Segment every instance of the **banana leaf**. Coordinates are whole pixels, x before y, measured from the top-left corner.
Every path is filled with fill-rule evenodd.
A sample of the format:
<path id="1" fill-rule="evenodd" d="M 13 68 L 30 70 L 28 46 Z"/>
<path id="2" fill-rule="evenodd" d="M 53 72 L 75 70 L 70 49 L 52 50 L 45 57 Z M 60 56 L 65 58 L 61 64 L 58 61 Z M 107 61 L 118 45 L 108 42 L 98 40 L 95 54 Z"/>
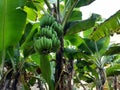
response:
<path id="1" fill-rule="evenodd" d="M 23 7 L 26 1 L 27 0 L 11 0 L 13 1 L 9 0 L 0 0 L 0 65 L 2 60 L 3 61 L 4 59 L 3 57 L 5 57 L 5 49 L 9 47 L 10 46 L 15 46 L 19 41 L 22 36 L 22 32 L 23 33 L 26 21 L 26 18 L 27 14 L 23 11 L 22 11 L 21 7 Z M 1 58 L 2 56 L 2 59 Z"/>
<path id="2" fill-rule="evenodd" d="M 13 1 L 9 0 L 0 0 L 0 51 L 10 46 L 12 46 L 16 44 L 20 39 L 22 35 L 25 25 L 26 21 L 26 13 L 19 8 L 21 7 L 25 4 L 25 0 L 11 0 Z"/>
<path id="3" fill-rule="evenodd" d="M 85 20 L 75 20 L 71 22 L 67 22 L 69 23 L 65 26 L 66 34 L 67 35 L 75 34 L 79 32 L 87 30 L 95 26 L 95 22 L 101 18 L 100 15 L 96 14 L 91 14 L 93 15 L 89 18 Z"/>
<path id="4" fill-rule="evenodd" d="M 96 29 L 91 36 L 91 39 L 96 40 L 96 41 L 100 39 L 101 38 L 102 38 L 111 34 L 117 33 L 118 35 L 120 32 L 120 10 L 118 11 L 112 16 L 104 22 L 99 25 Z"/>

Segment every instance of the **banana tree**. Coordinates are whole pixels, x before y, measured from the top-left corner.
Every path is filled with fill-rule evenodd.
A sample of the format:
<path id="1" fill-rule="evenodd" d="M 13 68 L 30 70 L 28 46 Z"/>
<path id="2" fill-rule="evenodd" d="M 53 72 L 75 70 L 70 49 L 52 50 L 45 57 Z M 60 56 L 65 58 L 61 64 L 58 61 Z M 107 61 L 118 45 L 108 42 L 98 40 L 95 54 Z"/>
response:
<path id="1" fill-rule="evenodd" d="M 67 1 L 61 1 L 57 0 L 57 2 L 54 2 L 53 0 L 53 6 L 52 3 L 46 0 L 44 0 L 44 2 L 46 5 L 48 9 L 48 12 L 44 12 L 46 11 L 44 10 L 43 9 L 44 15 L 40 20 L 40 24 L 41 30 L 37 32 L 40 34 L 36 35 L 38 37 L 34 40 L 41 38 L 40 41 L 41 42 L 46 43 L 48 42 L 44 42 L 44 36 L 42 39 L 42 34 L 41 36 L 43 30 L 41 29 L 44 28 L 46 26 L 53 26 L 53 28 L 57 27 L 53 25 L 57 25 L 55 24 L 59 23 L 62 25 L 63 30 L 59 37 L 59 33 L 61 32 L 57 32 L 58 38 L 60 41 L 60 46 L 58 50 L 57 49 L 55 46 L 53 47 L 52 48 L 49 52 L 54 51 L 53 48 L 56 48 L 57 52 L 56 53 L 56 59 L 55 76 L 55 89 L 58 90 L 63 90 L 61 89 L 68 90 L 66 89 L 72 90 L 71 84 L 72 84 L 71 80 L 73 75 L 72 75 L 72 71 L 70 71 L 71 74 L 68 74 L 67 69 L 68 71 L 68 67 L 71 68 L 65 64 L 67 62 L 66 59 L 62 58 L 65 56 L 63 55 L 64 49 L 64 37 L 69 31 L 73 31 L 68 29 L 71 29 L 69 28 L 73 29 L 73 28 L 82 24 L 81 27 L 77 27 L 84 30 L 86 29 L 86 28 L 83 28 L 87 25 L 89 25 L 87 29 L 93 27 L 95 25 L 95 21 L 99 18 L 98 17 L 97 15 L 93 15 L 88 19 L 83 21 L 81 20 L 81 12 L 76 9 L 75 11 L 74 8 L 79 8 L 79 7 L 87 5 L 93 2 L 95 0 L 87 1 L 81 1 L 77 0 L 75 1 L 71 0 Z M 47 75 L 48 71 L 46 71 L 45 67 L 47 62 L 45 62 L 42 60 L 43 58 L 43 54 L 41 59 L 40 58 L 40 63 L 43 63 L 39 66 L 41 66 L 41 70 L 44 78 L 46 80 L 49 86 L 51 85 L 49 83 L 50 77 L 49 80 L 47 79 L 48 77 Z M 56 19 L 51 22 L 53 23 L 51 25 L 50 23 L 51 21 L 47 21 L 50 19 L 46 17 L 44 16 L 47 14 L 48 14 Z M 38 51 L 40 51 L 40 49 L 38 49 L 39 44 L 35 42 L 35 49 L 40 55 L 40 57 L 42 53 Z M 73 66 L 73 62 L 72 60 L 68 60 L 70 61 L 69 64 Z M 75 14 L 76 15 L 79 14 L 80 16 L 79 16 L 74 19 Z M 60 3 L 63 2 L 64 4 L 64 5 Z M 50 66 L 49 67 L 49 73 L 50 71 Z M 47 63 L 50 65 L 50 62 Z M 46 48 L 43 50 L 47 50 Z M 71 27 L 69 26 L 74 25 Z M 79 29 L 78 31 L 75 32 L 79 32 Z M 55 22 L 57 23 L 53 24 Z M 36 41 L 39 42 L 39 41 L 40 40 Z M 45 19 L 43 18 L 45 17 Z M 49 29 L 48 27 L 47 29 Z M 44 57 L 46 57 L 45 55 Z M 63 7 L 65 8 L 62 8 Z M 59 28 L 58 29 L 59 31 Z M 48 41 L 49 43 L 49 40 Z M 59 44 L 58 45 L 59 47 Z M 68 78 L 69 77 L 71 78 Z"/>
<path id="2" fill-rule="evenodd" d="M 70 56 L 65 56 L 65 48 L 69 48 L 69 45 L 65 44 L 68 41 L 73 44 L 70 45 L 78 49 L 82 52 L 88 50 L 87 54 L 93 54 L 96 58 L 91 57 L 93 62 L 97 62 L 94 64 L 98 65 L 98 62 L 101 63 L 100 57 L 98 52 L 100 49 L 100 54 L 104 53 L 103 46 L 100 45 L 103 43 L 105 38 L 107 41 L 107 45 L 106 43 L 104 48 L 105 50 L 109 42 L 109 34 L 111 34 L 108 29 L 110 29 L 110 32 L 115 32 L 119 33 L 119 19 L 120 13 L 119 11 L 107 21 L 100 25 L 96 24 L 97 21 L 101 19 L 100 15 L 92 14 L 91 17 L 85 20 L 82 20 L 82 14 L 79 9 L 80 7 L 91 4 L 94 0 L 55 0 L 57 1 L 49 0 L 15 0 L 11 2 L 7 0 L 1 0 L 0 3 L 0 32 L 0 62 L 2 68 L 1 71 L 1 84 L 0 86 L 5 90 L 8 86 L 13 85 L 13 90 L 16 90 L 17 86 L 18 80 L 21 82 L 24 89 L 30 89 L 30 86 L 35 84 L 36 80 L 38 80 L 40 85 L 40 89 L 43 88 L 40 83 L 42 78 L 43 82 L 48 84 L 50 90 L 73 90 L 72 79 L 74 75 L 74 57 Z M 79 32 L 86 31 L 86 30 L 90 33 L 84 32 L 92 36 L 84 41 L 79 35 Z M 92 51 L 89 49 L 94 47 L 88 46 L 86 41 L 90 41 L 96 48 Z M 88 47 L 84 51 L 81 46 L 82 44 Z M 4 66 L 8 71 L 3 71 Z M 101 64 L 97 68 L 103 68 Z M 14 73 L 15 78 L 12 78 Z M 14 82 L 9 82 L 13 79 Z M 7 81 L 7 83 L 4 84 L 4 81 Z M 98 32 L 100 34 L 98 37 Z M 103 39 L 99 40 L 101 37 Z M 106 38 L 102 37 L 107 36 Z M 9 61 L 9 66 L 8 64 Z"/>

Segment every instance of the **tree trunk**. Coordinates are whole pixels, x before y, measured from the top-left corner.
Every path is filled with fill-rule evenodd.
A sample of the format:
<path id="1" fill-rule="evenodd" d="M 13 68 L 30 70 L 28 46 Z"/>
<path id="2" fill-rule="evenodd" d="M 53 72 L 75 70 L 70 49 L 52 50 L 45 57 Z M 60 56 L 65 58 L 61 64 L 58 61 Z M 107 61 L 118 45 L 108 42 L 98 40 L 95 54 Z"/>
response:
<path id="1" fill-rule="evenodd" d="M 99 87 L 98 85 L 99 89 L 97 90 L 104 90 L 104 85 L 106 81 L 106 77 L 105 70 L 102 68 L 98 68 L 99 78 Z"/>

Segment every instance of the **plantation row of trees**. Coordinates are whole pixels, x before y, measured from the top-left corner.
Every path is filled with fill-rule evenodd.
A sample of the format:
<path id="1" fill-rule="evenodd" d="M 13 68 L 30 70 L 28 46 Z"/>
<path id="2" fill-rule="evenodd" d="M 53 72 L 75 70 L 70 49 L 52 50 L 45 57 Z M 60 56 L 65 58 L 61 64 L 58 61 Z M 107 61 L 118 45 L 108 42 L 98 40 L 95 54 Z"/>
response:
<path id="1" fill-rule="evenodd" d="M 82 18 L 82 12 L 80 11 L 80 7 L 88 5 L 96 0 L 12 0 L 12 2 L 9 0 L 1 0 L 0 3 L 0 90 L 31 90 L 31 86 L 36 86 L 41 90 L 76 90 L 78 86 L 78 88 L 82 88 L 85 90 L 93 90 L 94 87 L 97 90 L 115 90 L 120 89 L 119 81 L 118 77 L 120 73 L 120 43 L 110 43 L 110 39 L 115 33 L 118 34 L 120 33 L 120 11 L 118 11 L 109 18 L 107 20 L 103 20 L 101 16 L 97 14 L 93 13 L 88 19 L 84 20 Z"/>

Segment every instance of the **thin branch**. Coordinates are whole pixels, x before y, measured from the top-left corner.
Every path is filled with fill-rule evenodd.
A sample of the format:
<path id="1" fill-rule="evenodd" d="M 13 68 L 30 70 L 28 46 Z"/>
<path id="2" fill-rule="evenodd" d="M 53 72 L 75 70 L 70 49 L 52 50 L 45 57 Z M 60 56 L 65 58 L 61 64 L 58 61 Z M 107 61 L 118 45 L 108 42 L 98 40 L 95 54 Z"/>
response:
<path id="1" fill-rule="evenodd" d="M 75 0 L 71 7 L 68 11 L 63 19 L 62 26 L 63 24 L 63 28 L 64 27 L 68 19 L 72 12 L 72 11 L 77 4 L 79 0 Z"/>
<path id="2" fill-rule="evenodd" d="M 86 90 L 85 86 L 84 86 L 78 76 L 76 75 L 77 78 L 79 82 L 83 88 L 85 90 Z"/>
<path id="3" fill-rule="evenodd" d="M 48 1 L 49 0 L 44 0 L 45 3 L 50 11 L 51 11 L 51 7 Z"/>

